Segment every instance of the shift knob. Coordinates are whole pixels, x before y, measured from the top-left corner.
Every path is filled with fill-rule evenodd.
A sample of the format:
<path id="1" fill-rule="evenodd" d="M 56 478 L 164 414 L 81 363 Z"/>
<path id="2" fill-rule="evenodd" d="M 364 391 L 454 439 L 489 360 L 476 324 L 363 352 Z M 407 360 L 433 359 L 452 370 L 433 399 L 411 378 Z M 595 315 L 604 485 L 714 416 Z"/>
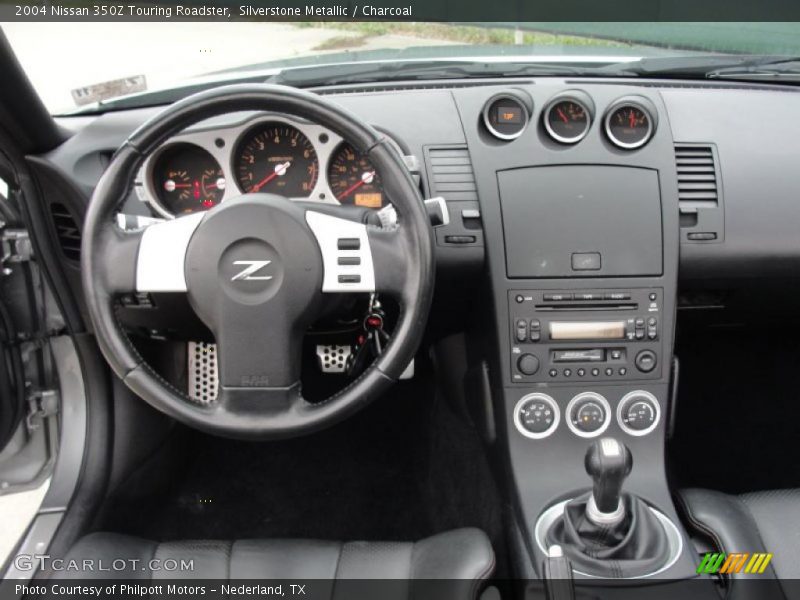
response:
<path id="1" fill-rule="evenodd" d="M 587 472 L 593 479 L 593 499 L 595 507 L 602 513 L 607 514 L 616 512 L 620 506 L 621 491 L 624 480 L 630 474 L 633 462 L 630 450 L 622 443 L 613 438 L 607 437 L 593 442 L 587 451 L 585 459 L 585 468 Z"/>

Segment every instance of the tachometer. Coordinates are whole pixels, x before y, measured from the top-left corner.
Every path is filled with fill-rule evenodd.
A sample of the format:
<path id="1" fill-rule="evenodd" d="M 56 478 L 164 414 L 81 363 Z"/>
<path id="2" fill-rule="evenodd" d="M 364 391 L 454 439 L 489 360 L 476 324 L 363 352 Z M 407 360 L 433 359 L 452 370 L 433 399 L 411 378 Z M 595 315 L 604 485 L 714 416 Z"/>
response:
<path id="1" fill-rule="evenodd" d="M 244 135 L 234 154 L 234 164 L 237 181 L 243 191 L 249 193 L 261 192 L 278 194 L 288 197 L 308 197 L 315 187 L 319 172 L 319 165 L 315 149 L 307 137 L 295 127 L 282 123 L 262 123 Z"/>
<path id="2" fill-rule="evenodd" d="M 332 191 L 341 204 L 350 204 L 372 208 L 380 208 L 384 207 L 383 190 L 380 177 L 375 168 L 367 157 L 357 151 L 348 142 L 343 142 L 338 146 L 333 154 L 328 167 L 328 181 Z"/>
<path id="3" fill-rule="evenodd" d="M 207 210 L 218 204 L 223 199 L 226 182 L 222 169 L 216 159 L 204 149 L 189 143 L 179 143 L 167 147 L 157 157 L 152 170 L 152 178 L 153 186 L 162 209 L 170 215 L 178 215 Z"/>

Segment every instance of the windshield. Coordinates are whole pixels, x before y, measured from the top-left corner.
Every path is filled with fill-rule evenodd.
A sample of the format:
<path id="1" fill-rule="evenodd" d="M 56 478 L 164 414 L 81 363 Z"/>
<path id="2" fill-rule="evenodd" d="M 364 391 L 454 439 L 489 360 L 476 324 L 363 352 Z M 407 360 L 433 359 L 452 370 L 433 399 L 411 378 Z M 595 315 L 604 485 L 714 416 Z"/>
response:
<path id="1" fill-rule="evenodd" d="M 274 22 L 46 23 L 20 22 L 1 25 L 27 74 L 51 113 L 64 113 L 109 98 L 173 87 L 203 76 L 224 79 L 237 72 L 255 74 L 305 65 L 335 64 L 376 61 L 479 59 L 502 62 L 527 60 L 567 66 L 571 64 L 614 64 L 641 58 L 731 54 L 787 56 L 800 54 L 800 24 L 794 23 L 428 23 L 382 22 Z M 559 75 L 559 68 L 552 68 L 548 74 Z"/>

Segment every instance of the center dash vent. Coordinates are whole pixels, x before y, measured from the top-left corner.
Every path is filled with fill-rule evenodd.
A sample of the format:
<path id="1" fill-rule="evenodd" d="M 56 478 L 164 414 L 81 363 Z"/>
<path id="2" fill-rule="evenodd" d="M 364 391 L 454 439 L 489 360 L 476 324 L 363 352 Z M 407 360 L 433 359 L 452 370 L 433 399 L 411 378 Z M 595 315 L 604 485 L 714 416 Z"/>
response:
<path id="1" fill-rule="evenodd" d="M 80 261 L 81 235 L 80 229 L 69 210 L 64 204 L 56 202 L 51 202 L 50 207 L 51 217 L 55 228 L 58 241 L 64 257 L 70 260 L 76 261 Z"/>
<path id="2" fill-rule="evenodd" d="M 722 202 L 722 191 L 718 158 L 715 146 L 707 144 L 697 144 L 675 143 L 675 151 L 680 222 L 683 242 L 718 242 L 724 239 L 724 212 Z"/>
<path id="3" fill-rule="evenodd" d="M 717 175 L 716 164 L 713 147 L 705 145 L 695 145 L 675 144 L 675 150 L 679 201 L 698 207 L 717 206 L 719 197 L 717 183 Z"/>
<path id="4" fill-rule="evenodd" d="M 429 148 L 427 155 L 429 164 L 431 191 L 431 196 L 442 196 L 448 201 L 477 201 L 477 191 L 473 169 L 469 153 L 466 147 Z"/>

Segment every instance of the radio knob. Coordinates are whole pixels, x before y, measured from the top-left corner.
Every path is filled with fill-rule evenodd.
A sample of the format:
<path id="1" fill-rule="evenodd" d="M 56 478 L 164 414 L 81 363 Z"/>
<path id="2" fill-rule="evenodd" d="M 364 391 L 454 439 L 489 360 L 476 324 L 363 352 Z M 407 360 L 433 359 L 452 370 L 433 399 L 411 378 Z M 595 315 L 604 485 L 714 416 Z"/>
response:
<path id="1" fill-rule="evenodd" d="M 520 356 L 517 361 L 517 369 L 523 374 L 527 376 L 533 376 L 539 369 L 539 361 L 537 357 L 531 354 L 527 353 Z"/>
<path id="2" fill-rule="evenodd" d="M 656 367 L 657 361 L 656 354 L 650 350 L 642 350 L 635 356 L 634 363 L 638 370 L 644 373 L 649 373 Z"/>

